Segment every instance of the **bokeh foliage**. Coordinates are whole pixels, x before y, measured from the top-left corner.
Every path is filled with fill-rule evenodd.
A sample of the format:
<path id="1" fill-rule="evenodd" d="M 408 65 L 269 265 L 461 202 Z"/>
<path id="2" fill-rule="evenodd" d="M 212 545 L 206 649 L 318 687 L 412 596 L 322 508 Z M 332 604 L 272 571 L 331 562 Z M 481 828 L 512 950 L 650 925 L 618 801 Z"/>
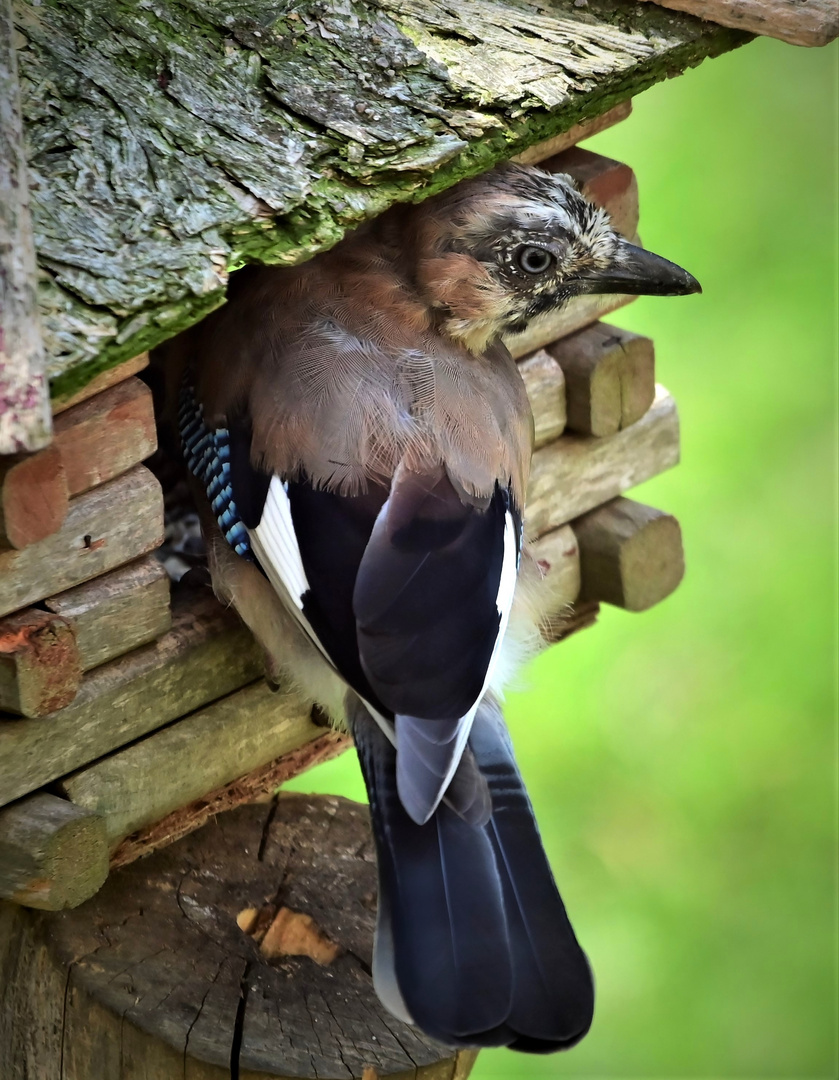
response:
<path id="1" fill-rule="evenodd" d="M 837 1077 L 837 467 L 837 47 L 805 51 L 762 39 L 640 96 L 631 119 L 587 145 L 631 164 L 639 176 L 644 243 L 692 270 L 706 288 L 703 296 L 672 300 L 643 298 L 612 318 L 616 323 L 655 338 L 659 376 L 679 401 L 683 436 L 682 466 L 636 490 L 632 495 L 676 514 L 684 529 L 688 570 L 683 586 L 666 603 L 640 616 L 606 608 L 597 627 L 547 652 L 526 673 L 527 688 L 510 696 L 506 711 L 552 863 L 580 938 L 592 958 L 599 994 L 595 1026 L 586 1041 L 566 1055 L 537 1059 L 500 1050 L 481 1054 L 474 1080 L 546 1080 L 553 1077 Z M 364 796 L 353 755 L 346 756 L 290 786 Z"/>

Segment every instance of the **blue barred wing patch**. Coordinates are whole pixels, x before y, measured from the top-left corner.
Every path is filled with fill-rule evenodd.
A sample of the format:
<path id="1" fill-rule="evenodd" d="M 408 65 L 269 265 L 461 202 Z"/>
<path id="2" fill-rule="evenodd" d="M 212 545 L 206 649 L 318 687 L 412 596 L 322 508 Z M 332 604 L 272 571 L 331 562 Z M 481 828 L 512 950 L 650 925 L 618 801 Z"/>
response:
<path id="1" fill-rule="evenodd" d="M 178 423 L 185 458 L 189 470 L 204 486 L 214 514 L 225 539 L 237 554 L 255 562 L 247 529 L 242 521 L 234 499 L 231 485 L 230 440 L 228 429 L 223 428 L 209 429 L 204 421 L 203 408 L 196 398 L 192 386 L 184 379 L 179 400 Z"/>

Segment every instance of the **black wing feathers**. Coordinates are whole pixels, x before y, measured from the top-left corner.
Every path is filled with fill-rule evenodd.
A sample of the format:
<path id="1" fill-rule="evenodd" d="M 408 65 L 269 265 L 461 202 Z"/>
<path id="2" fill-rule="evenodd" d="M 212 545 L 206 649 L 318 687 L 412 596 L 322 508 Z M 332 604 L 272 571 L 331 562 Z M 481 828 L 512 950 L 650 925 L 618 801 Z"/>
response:
<path id="1" fill-rule="evenodd" d="M 451 719 L 465 715 L 481 695 L 501 619 L 496 605 L 504 553 L 504 535 L 508 495 L 498 488 L 486 507 L 465 504 L 442 469 L 426 474 L 398 473 L 387 504 L 376 523 L 358 572 L 353 599 L 362 667 L 377 695 L 393 712 L 426 719 Z"/>

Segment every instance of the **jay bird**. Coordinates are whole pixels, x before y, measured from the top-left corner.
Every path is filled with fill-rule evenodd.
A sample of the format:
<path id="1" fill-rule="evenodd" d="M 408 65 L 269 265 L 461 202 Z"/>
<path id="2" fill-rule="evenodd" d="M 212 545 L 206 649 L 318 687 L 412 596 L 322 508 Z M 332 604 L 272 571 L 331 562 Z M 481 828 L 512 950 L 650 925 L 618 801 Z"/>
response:
<path id="1" fill-rule="evenodd" d="M 288 677 L 354 737 L 369 797 L 380 874 L 373 981 L 389 1011 L 449 1046 L 501 1046 L 540 1053 L 573 1046 L 590 1028 L 594 999 L 591 972 L 558 893 L 499 709 L 500 686 L 537 636 L 539 572 L 522 551 L 522 521 L 532 446 L 532 417 L 522 379 L 500 336 L 523 329 L 533 317 L 584 293 L 679 295 L 699 291 L 697 280 L 676 265 L 629 243 L 613 230 L 607 213 L 584 199 L 569 176 L 508 164 L 414 206 L 397 206 L 302 266 L 246 268 L 231 278 L 228 303 L 190 331 L 179 408 L 180 435 L 188 466 L 206 496 L 203 521 L 216 593 L 235 606 L 265 651 L 269 675 Z"/>

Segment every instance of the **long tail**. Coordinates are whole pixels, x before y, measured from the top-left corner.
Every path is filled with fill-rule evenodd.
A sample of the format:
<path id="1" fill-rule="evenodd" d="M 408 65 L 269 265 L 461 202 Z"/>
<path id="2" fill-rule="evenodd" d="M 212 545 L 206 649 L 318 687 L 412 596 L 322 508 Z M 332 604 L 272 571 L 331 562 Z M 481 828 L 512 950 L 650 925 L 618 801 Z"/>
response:
<path id="1" fill-rule="evenodd" d="M 575 937 L 552 876 L 499 709 L 488 700 L 478 710 L 469 742 L 476 764 L 488 782 L 493 811 L 485 824 L 469 824 L 450 804 L 442 803 L 427 824 L 417 825 L 402 808 L 397 791 L 395 749 L 360 704 L 352 712 L 352 729 L 368 791 L 379 865 L 379 905 L 374 970 L 377 993 L 390 1010 L 450 1046 L 505 1046 L 529 1052 L 548 1052 L 571 1047 L 585 1035 L 592 1021 L 594 992 L 590 966 Z"/>

